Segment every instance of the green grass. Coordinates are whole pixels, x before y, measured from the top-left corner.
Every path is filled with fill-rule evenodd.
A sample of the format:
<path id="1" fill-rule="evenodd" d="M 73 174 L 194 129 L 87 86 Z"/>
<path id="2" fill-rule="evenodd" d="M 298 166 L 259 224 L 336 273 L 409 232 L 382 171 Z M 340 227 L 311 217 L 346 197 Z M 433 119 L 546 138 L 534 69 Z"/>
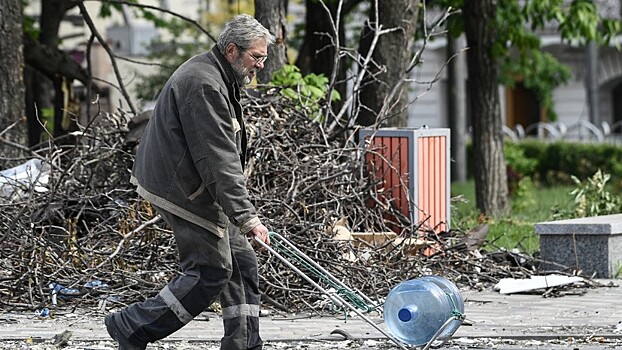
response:
<path id="1" fill-rule="evenodd" d="M 484 250 L 496 250 L 500 248 L 513 249 L 532 254 L 539 250 L 539 238 L 534 232 L 534 225 L 539 222 L 553 220 L 553 216 L 556 210 L 572 208 L 572 198 L 568 193 L 575 188 L 571 186 L 546 187 L 540 188 L 533 185 L 529 182 L 516 193 L 511 200 L 513 209 L 511 214 L 506 217 L 489 220 L 490 232 Z M 452 183 L 451 188 L 452 203 L 451 224 L 452 228 L 467 232 L 478 225 L 478 212 L 476 208 L 474 182 L 471 180 L 465 183 Z"/>

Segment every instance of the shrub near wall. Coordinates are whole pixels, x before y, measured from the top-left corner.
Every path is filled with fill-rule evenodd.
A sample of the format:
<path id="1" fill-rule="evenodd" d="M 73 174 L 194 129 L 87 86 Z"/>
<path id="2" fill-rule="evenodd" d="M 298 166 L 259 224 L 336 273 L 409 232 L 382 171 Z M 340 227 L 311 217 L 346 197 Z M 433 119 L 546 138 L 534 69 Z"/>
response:
<path id="1" fill-rule="evenodd" d="M 582 180 L 584 180 L 592 176 L 600 169 L 603 173 L 611 175 L 611 183 L 618 188 L 622 183 L 622 146 L 606 143 L 545 142 L 534 140 L 515 142 L 506 141 L 504 148 L 505 157 L 509 172 L 522 177 L 528 176 L 535 182 L 547 185 L 572 185 L 571 174 Z M 469 163 L 468 176 L 473 177 L 472 168 L 472 145 L 468 144 Z M 516 156 L 521 154 L 525 157 Z"/>

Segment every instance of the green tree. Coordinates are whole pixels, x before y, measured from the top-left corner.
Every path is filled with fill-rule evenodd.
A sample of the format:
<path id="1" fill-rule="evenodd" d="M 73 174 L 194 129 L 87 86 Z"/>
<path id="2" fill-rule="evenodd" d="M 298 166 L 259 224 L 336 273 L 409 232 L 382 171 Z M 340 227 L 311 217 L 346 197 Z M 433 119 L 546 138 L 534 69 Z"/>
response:
<path id="1" fill-rule="evenodd" d="M 470 102 L 473 124 L 476 195 L 477 207 L 483 214 L 495 216 L 508 212 L 508 194 L 503 153 L 498 86 L 499 82 L 509 83 L 517 76 L 521 76 L 527 86 L 533 89 L 538 95 L 545 108 L 552 110 L 552 90 L 569 78 L 568 70 L 552 57 L 541 51 L 537 31 L 556 20 L 561 38 L 567 43 L 584 44 L 590 41 L 607 44 L 621 32 L 622 27 L 619 20 L 599 17 L 597 2 L 588 0 L 574 0 L 570 2 L 561 0 L 521 1 L 515 0 L 439 0 L 432 3 L 442 8 L 451 7 L 461 9 L 463 15 L 450 18 L 449 29 L 453 37 L 465 32 L 467 37 Z"/>
<path id="2" fill-rule="evenodd" d="M 499 70 L 493 50 L 498 33 L 496 28 L 490 24 L 496 15 L 496 8 L 493 0 L 478 0 L 474 1 L 466 0 L 464 14 L 466 35 L 469 48 L 467 53 L 468 75 L 468 87 L 473 114 L 477 116 L 473 118 L 474 173 L 476 181 L 476 202 L 479 210 L 486 215 L 498 216 L 506 213 L 509 209 L 509 196 L 503 148 L 502 122 L 500 112 L 500 104 L 498 92 Z"/>
<path id="3" fill-rule="evenodd" d="M 303 40 L 295 63 L 303 74 L 313 73 L 330 77 L 331 88 L 337 90 L 342 99 L 332 104 L 332 117 L 323 119 L 329 125 L 327 130 L 335 137 L 342 131 L 349 132 L 349 126 L 355 124 L 367 126 L 405 126 L 407 122 L 406 108 L 408 103 L 406 79 L 417 54 L 413 44 L 417 27 L 420 0 L 307 0 Z"/>

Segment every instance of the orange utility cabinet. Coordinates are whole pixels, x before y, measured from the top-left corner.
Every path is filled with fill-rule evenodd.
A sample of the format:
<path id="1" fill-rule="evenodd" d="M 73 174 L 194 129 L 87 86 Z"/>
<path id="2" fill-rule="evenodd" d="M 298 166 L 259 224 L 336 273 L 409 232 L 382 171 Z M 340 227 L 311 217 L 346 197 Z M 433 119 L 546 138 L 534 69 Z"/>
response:
<path id="1" fill-rule="evenodd" d="M 359 139 L 364 152 L 364 157 L 369 170 L 379 182 L 376 192 L 380 198 L 375 198 L 382 203 L 391 202 L 405 216 L 409 218 L 417 225 L 421 225 L 421 230 L 440 232 L 449 230 L 450 218 L 450 130 L 446 128 L 382 128 L 377 130 L 371 129 L 360 129 L 359 134 Z"/>

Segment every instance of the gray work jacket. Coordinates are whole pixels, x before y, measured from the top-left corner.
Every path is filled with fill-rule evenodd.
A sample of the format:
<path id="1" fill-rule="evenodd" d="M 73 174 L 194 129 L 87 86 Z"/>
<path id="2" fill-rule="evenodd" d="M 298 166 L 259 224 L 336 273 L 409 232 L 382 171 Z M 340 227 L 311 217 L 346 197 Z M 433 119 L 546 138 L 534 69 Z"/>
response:
<path id="1" fill-rule="evenodd" d="M 242 112 L 239 87 L 230 65 L 215 46 L 209 52 L 193 57 L 179 67 L 171 76 L 160 93 L 151 118 L 142 137 L 133 167 L 131 180 L 140 195 L 151 203 L 204 228 L 221 238 L 230 222 L 239 227 L 242 233 L 246 233 L 260 223 L 254 207 L 250 201 L 243 170 L 246 150 L 246 134 Z"/>

